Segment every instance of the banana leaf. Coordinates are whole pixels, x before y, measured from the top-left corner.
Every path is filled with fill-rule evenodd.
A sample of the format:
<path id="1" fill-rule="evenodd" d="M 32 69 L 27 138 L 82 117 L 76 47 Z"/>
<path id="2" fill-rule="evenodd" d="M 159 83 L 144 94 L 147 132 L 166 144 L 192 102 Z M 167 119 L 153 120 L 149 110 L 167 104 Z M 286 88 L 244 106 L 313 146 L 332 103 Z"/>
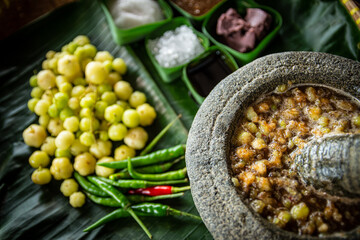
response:
<path id="1" fill-rule="evenodd" d="M 113 42 L 107 23 L 98 2 L 94 1 L 80 1 L 57 10 L 28 26 L 20 32 L 1 43 L 1 64 L 0 75 L 1 79 L 0 120 L 1 131 L 0 158 L 0 187 L 1 191 L 0 220 L 0 239 L 148 239 L 133 219 L 121 219 L 108 224 L 89 233 L 84 233 L 82 230 L 112 210 L 109 208 L 101 207 L 89 201 L 81 208 L 77 209 L 71 207 L 67 198 L 62 195 L 59 189 L 60 181 L 53 180 L 50 184 L 42 186 L 33 184 L 30 177 L 33 170 L 28 163 L 28 158 L 34 149 L 24 145 L 22 138 L 22 132 L 28 125 L 37 121 L 37 117 L 27 109 L 27 102 L 30 97 L 31 88 L 28 82 L 31 75 L 41 69 L 41 64 L 48 50 L 60 51 L 61 47 L 80 34 L 87 34 L 94 45 L 100 50 L 106 50 L 116 57 L 122 57 L 128 65 L 128 72 L 125 76 L 126 80 L 130 81 L 134 88 L 146 93 L 148 100 L 156 109 L 158 116 L 154 124 L 147 129 L 151 139 L 166 125 L 178 115 L 168 102 L 136 55 L 130 47 L 120 47 Z M 203 223 L 199 221 L 178 217 L 154 218 L 143 218 L 144 224 L 149 228 L 155 239 L 211 238 Z M 160 149 L 186 142 L 188 130 L 181 121 L 177 121 L 156 147 Z M 182 198 L 162 202 L 175 208 L 198 215 L 189 191 Z"/>
<path id="2" fill-rule="evenodd" d="M 310 51 L 325 52 L 360 61 L 360 31 L 351 17 L 339 0 L 311 0 L 303 1 L 299 0 L 285 1 L 275 1 L 257 0 L 257 2 L 270 6 L 280 12 L 283 18 L 283 25 L 276 39 L 274 39 L 273 44 L 263 53 L 266 54 L 275 52 L 290 51 Z"/>
<path id="3" fill-rule="evenodd" d="M 30 76 L 41 69 L 41 64 L 48 50 L 60 50 L 62 46 L 80 34 L 88 35 L 95 46 L 100 50 L 108 50 L 113 56 L 125 58 L 129 70 L 126 78 L 135 88 L 145 92 L 149 101 L 157 109 L 158 117 L 153 126 L 147 129 L 151 138 L 180 112 L 184 116 L 170 130 L 156 147 L 159 149 L 186 142 L 188 130 L 199 106 L 193 101 L 186 86 L 180 79 L 170 84 L 164 83 L 157 74 L 146 54 L 143 40 L 123 47 L 114 43 L 104 15 L 97 1 L 83 0 L 62 7 L 33 22 L 15 34 L 0 42 L 0 198 L 0 239 L 147 239 L 147 237 L 132 219 L 119 219 L 88 233 L 81 231 L 87 226 L 111 211 L 112 209 L 96 205 L 89 201 L 80 209 L 71 208 L 67 198 L 60 193 L 60 181 L 53 181 L 49 185 L 41 186 L 33 184 L 30 177 L 33 170 L 28 163 L 28 158 L 34 149 L 24 145 L 21 132 L 29 125 L 37 121 L 37 117 L 27 109 L 31 88 L 28 83 Z M 360 55 L 357 45 L 360 40 L 360 33 L 339 1 L 299 0 L 290 1 L 286 0 L 271 1 L 259 0 L 259 3 L 272 7 L 282 14 L 284 23 L 277 37 L 267 48 L 263 55 L 275 52 L 295 50 L 319 51 L 332 53 L 360 61 Z M 213 239 L 202 222 L 179 217 L 154 218 L 142 218 L 155 239 Z M 186 212 L 198 214 L 189 191 L 183 198 L 164 201 L 168 205 Z"/>

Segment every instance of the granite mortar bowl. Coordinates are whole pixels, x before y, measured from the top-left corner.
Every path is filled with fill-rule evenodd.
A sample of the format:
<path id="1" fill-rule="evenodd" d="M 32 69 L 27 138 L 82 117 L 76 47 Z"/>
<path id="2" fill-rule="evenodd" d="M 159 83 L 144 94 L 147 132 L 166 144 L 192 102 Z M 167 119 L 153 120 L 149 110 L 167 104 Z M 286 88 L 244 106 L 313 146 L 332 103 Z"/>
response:
<path id="1" fill-rule="evenodd" d="M 270 223 L 252 210 L 244 203 L 240 194 L 231 181 L 231 172 L 229 162 L 229 143 L 235 128 L 235 123 L 238 122 L 245 109 L 262 94 L 274 90 L 276 86 L 291 81 L 295 84 L 301 84 L 324 85 L 345 92 L 360 100 L 360 63 L 356 61 L 337 56 L 324 53 L 310 52 L 285 52 L 264 56 L 244 66 L 220 82 L 203 102 L 192 124 L 187 142 L 186 163 L 191 184 L 191 191 L 196 206 L 205 224 L 212 235 L 216 239 L 321 239 L 318 237 L 302 236 L 281 229 Z M 320 238 L 323 239 L 360 239 L 360 226 L 351 231 L 339 234 L 334 234 Z"/>

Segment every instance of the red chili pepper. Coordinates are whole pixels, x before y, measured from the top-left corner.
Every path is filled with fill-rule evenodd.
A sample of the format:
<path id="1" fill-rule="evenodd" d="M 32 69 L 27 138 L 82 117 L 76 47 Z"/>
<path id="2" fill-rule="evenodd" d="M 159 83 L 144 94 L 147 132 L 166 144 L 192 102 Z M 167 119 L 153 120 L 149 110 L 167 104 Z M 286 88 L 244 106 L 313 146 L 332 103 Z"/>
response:
<path id="1" fill-rule="evenodd" d="M 142 195 L 153 196 L 166 195 L 176 193 L 185 191 L 190 189 L 190 186 L 179 187 L 175 187 L 166 185 L 162 185 L 160 186 L 156 186 L 152 187 L 144 188 L 133 189 L 128 191 L 129 194 L 137 194 Z"/>

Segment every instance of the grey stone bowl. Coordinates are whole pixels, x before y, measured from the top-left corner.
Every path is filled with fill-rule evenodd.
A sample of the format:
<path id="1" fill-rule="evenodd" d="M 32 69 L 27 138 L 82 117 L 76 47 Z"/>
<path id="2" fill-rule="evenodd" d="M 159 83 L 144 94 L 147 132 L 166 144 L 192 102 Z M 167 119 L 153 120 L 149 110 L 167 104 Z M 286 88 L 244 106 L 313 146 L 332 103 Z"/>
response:
<path id="1" fill-rule="evenodd" d="M 244 66 L 220 82 L 204 101 L 195 117 L 190 130 L 187 142 L 186 163 L 191 184 L 191 191 L 196 206 L 205 224 L 212 235 L 216 239 L 320 239 L 316 237 L 301 236 L 281 229 L 268 222 L 250 209 L 244 202 L 231 180 L 230 170 L 228 161 L 229 143 L 237 122 L 242 114 L 244 109 L 262 94 L 273 90 L 278 85 L 291 81 L 295 84 L 304 84 L 323 85 L 346 92 L 356 98 L 360 99 L 360 63 L 349 59 L 324 53 L 310 52 L 283 52 L 285 53 L 272 54 L 258 59 Z M 360 239 L 360 227 L 351 231 L 339 234 L 334 234 L 324 239 Z"/>

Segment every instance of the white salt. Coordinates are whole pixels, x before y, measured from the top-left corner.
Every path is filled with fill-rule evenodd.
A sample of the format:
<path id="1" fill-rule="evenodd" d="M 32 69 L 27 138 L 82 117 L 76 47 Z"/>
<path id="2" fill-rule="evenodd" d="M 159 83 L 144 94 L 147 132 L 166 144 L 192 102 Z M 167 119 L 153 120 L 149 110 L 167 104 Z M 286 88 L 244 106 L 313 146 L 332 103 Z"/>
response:
<path id="1" fill-rule="evenodd" d="M 110 0 L 109 3 L 109 9 L 114 21 L 116 26 L 122 29 L 127 29 L 154 22 L 163 20 L 164 16 L 161 9 L 159 5 L 156 1 L 152 0 Z"/>
<path id="2" fill-rule="evenodd" d="M 182 25 L 174 30 L 167 31 L 159 38 L 151 40 L 148 43 L 152 53 L 160 65 L 167 68 L 182 65 L 187 63 L 194 58 L 204 52 L 204 48 L 199 41 L 199 40 L 195 33 L 186 25 Z"/>

